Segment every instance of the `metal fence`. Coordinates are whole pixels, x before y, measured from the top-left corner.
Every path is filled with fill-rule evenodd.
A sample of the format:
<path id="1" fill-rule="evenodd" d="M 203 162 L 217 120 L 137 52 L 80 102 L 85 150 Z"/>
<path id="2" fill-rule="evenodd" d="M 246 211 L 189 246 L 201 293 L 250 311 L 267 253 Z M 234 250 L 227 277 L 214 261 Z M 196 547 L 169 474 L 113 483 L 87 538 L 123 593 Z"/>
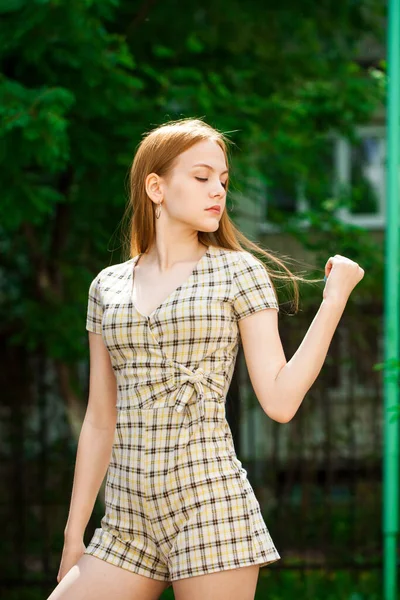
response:
<path id="1" fill-rule="evenodd" d="M 267 525 L 282 557 L 281 565 L 348 567 L 379 567 L 381 563 L 381 522 L 382 392 L 381 374 L 372 367 L 382 360 L 382 332 L 379 306 L 364 306 L 360 311 L 353 305 L 344 314 L 335 333 L 324 365 L 319 376 L 308 392 L 294 418 L 289 423 L 281 424 L 267 418 L 253 394 L 243 360 L 239 364 L 240 384 L 240 422 L 241 440 L 239 453 L 261 505 Z M 288 361 L 297 350 L 316 312 L 299 313 L 294 319 L 284 319 L 279 331 Z"/>
<path id="2" fill-rule="evenodd" d="M 282 559 L 268 568 L 281 569 L 311 568 L 323 565 L 332 568 L 377 568 L 381 566 L 381 496 L 382 416 L 381 373 L 373 370 L 373 365 L 382 360 L 381 306 L 364 306 L 360 317 L 360 307 L 347 307 L 336 331 L 319 377 L 309 391 L 293 420 L 285 424 L 272 421 L 262 410 L 253 393 L 241 347 L 227 400 L 226 414 L 234 437 L 236 452 L 246 470 L 260 504 L 264 518 Z M 77 442 L 72 435 L 67 415 L 68 407 L 61 396 L 59 382 L 54 365 L 43 353 L 30 354 L 22 347 L 10 348 L 6 339 L 0 340 L 0 357 L 2 361 L 0 416 L 1 485 L 0 500 L 2 529 L 0 591 L 6 599 L 42 598 L 55 587 L 71 493 Z M 280 333 L 287 360 L 295 353 L 316 311 L 299 313 L 294 318 L 280 317 Z M 89 540 L 102 515 L 103 505 L 98 501 L 86 532 L 85 543 Z M 88 367 L 86 363 L 80 369 L 83 388 L 87 393 Z"/>

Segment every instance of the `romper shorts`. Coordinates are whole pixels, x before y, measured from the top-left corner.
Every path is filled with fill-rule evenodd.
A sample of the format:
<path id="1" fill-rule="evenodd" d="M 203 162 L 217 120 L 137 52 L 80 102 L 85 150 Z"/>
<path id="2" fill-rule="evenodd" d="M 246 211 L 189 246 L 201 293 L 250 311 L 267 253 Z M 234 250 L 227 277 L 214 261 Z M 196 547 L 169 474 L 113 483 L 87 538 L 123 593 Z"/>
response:
<path id="1" fill-rule="evenodd" d="M 114 444 L 106 484 L 106 512 L 86 551 L 115 565 L 158 580 L 167 581 L 256 564 L 262 566 L 276 561 L 280 558 L 262 518 L 259 505 L 240 461 L 236 458 L 229 426 L 225 418 L 225 405 L 212 400 L 205 402 L 205 419 L 201 433 L 189 439 L 186 445 L 180 438 L 187 439 L 187 429 L 181 426 L 183 416 L 172 407 L 124 410 L 119 411 Z"/>
<path id="2" fill-rule="evenodd" d="M 261 567 L 279 560 L 280 556 L 271 538 L 246 472 L 236 455 L 230 428 L 225 416 L 225 404 L 238 350 L 238 320 L 256 311 L 268 308 L 279 309 L 267 270 L 247 251 L 231 251 L 210 246 L 188 279 L 173 292 L 149 315 L 141 314 L 132 301 L 134 267 L 140 255 L 125 262 L 103 269 L 90 284 L 86 328 L 101 335 L 108 350 L 117 381 L 117 419 L 111 457 L 106 480 L 105 513 L 85 552 L 125 569 L 157 580 L 171 582 L 179 579 L 257 564 Z"/>

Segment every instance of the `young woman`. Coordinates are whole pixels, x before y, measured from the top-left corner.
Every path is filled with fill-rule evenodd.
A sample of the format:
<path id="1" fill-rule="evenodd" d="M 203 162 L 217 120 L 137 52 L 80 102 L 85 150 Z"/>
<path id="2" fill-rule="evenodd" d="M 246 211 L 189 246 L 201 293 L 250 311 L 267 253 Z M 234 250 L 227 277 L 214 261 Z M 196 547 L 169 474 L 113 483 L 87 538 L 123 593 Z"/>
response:
<path id="1" fill-rule="evenodd" d="M 226 137 L 199 119 L 175 120 L 153 130 L 141 141 L 131 168 L 129 210 L 132 215 L 129 260 L 103 269 L 90 284 L 87 318 L 90 349 L 90 390 L 87 410 L 79 440 L 72 498 L 57 586 L 48 600 L 156 600 L 172 584 L 176 600 L 253 600 L 260 568 L 281 558 L 270 536 L 246 472 L 236 455 L 230 429 L 225 417 L 225 402 L 241 340 L 253 389 L 266 415 L 282 424 L 291 420 L 321 369 L 331 341 L 351 291 L 365 274 L 358 264 L 340 255 L 330 257 L 325 266 L 326 283 L 320 308 L 294 357 L 286 361 L 278 330 L 279 303 L 268 270 L 242 244 L 262 254 L 287 272 L 274 277 L 292 280 L 297 294 L 297 278 L 281 261 L 250 241 L 235 228 L 226 211 L 229 166 Z M 107 468 L 106 511 L 87 548 L 83 545 L 83 535 Z"/>

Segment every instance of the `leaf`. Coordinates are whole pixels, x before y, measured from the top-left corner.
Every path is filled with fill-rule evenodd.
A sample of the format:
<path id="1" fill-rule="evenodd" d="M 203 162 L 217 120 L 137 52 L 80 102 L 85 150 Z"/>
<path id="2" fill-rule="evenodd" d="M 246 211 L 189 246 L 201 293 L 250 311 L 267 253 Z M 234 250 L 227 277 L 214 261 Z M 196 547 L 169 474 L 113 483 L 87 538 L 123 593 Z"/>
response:
<path id="1" fill-rule="evenodd" d="M 186 42 L 186 47 L 188 51 L 196 54 L 200 53 L 204 50 L 204 46 L 195 33 L 193 32 L 187 37 Z"/>
<path id="2" fill-rule="evenodd" d="M 176 55 L 175 51 L 171 48 L 160 44 L 157 44 L 153 46 L 152 50 L 154 55 L 159 58 L 170 58 L 175 56 Z"/>

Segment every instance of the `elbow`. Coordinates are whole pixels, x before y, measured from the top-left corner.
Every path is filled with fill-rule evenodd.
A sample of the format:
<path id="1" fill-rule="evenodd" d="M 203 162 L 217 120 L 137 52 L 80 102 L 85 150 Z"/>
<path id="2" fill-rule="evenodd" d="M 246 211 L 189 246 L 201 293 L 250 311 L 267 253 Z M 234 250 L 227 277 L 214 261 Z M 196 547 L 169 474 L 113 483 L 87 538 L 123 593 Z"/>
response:
<path id="1" fill-rule="evenodd" d="M 282 424 L 290 422 L 294 417 L 295 413 L 286 411 L 282 409 L 282 402 L 270 402 L 266 403 L 262 403 L 263 410 L 268 417 L 277 422 Z"/>
<path id="2" fill-rule="evenodd" d="M 276 411 L 272 410 L 269 408 L 265 409 L 263 409 L 266 415 L 273 420 L 277 422 L 282 424 L 287 423 L 291 421 L 294 415 L 289 415 L 286 413 L 281 412 L 283 411 Z"/>
<path id="3" fill-rule="evenodd" d="M 262 404 L 264 412 L 272 419 L 279 423 L 285 424 L 290 422 L 295 416 L 302 403 L 305 396 L 302 390 L 285 390 L 285 392 L 277 394 L 270 393 L 268 401 L 264 398 Z"/>
<path id="4" fill-rule="evenodd" d="M 279 419 L 274 419 L 279 422 L 283 424 L 288 423 L 292 420 L 294 415 L 290 415 L 290 416 L 282 414 L 283 415 L 280 415 Z"/>

